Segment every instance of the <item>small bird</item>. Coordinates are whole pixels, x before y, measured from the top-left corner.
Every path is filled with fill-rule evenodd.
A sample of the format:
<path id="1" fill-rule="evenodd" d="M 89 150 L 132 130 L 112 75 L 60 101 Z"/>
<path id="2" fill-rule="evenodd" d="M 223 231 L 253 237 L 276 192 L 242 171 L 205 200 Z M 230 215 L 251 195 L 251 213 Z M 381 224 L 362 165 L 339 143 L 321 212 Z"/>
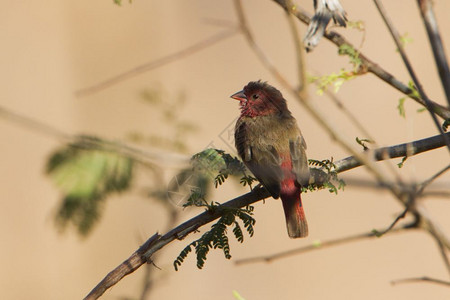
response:
<path id="1" fill-rule="evenodd" d="M 333 19 L 335 24 L 338 24 L 339 26 L 346 27 L 347 18 L 346 13 L 344 9 L 338 0 L 314 0 L 315 13 L 308 27 L 306 35 L 304 39 L 304 46 L 308 52 L 313 50 L 313 48 L 317 45 L 324 34 L 327 26 L 331 19 Z"/>
<path id="2" fill-rule="evenodd" d="M 308 233 L 308 227 L 300 195 L 302 186 L 308 185 L 309 177 L 309 169 L 306 154 L 306 144 L 295 119 L 287 108 L 287 104 L 280 91 L 265 82 L 255 81 L 249 83 L 241 90 L 230 97 L 239 101 L 241 113 L 235 125 L 235 145 L 239 155 L 247 167 L 269 192 L 274 199 L 281 197 L 285 215 L 288 234 L 291 238 L 307 237 Z"/>

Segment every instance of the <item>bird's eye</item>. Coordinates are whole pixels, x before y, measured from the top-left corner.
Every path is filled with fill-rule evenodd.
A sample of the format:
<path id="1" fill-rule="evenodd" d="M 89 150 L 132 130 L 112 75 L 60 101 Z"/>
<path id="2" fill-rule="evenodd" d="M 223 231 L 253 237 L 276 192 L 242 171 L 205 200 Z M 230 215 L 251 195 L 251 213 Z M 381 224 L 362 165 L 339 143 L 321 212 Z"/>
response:
<path id="1" fill-rule="evenodd" d="M 255 100 L 259 98 L 259 95 L 255 94 L 253 94 L 252 96 L 252 100 L 253 99 Z"/>

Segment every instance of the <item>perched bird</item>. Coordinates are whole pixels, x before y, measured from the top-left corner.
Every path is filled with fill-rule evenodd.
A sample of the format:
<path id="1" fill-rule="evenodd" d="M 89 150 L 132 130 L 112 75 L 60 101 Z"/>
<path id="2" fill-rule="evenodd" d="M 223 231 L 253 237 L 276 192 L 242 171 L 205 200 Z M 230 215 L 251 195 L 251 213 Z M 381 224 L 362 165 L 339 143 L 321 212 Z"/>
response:
<path id="1" fill-rule="evenodd" d="M 347 18 L 346 13 L 339 1 L 340 0 L 314 0 L 315 13 L 308 27 L 306 35 L 304 39 L 304 45 L 307 51 L 311 51 L 317 45 L 324 34 L 327 26 L 331 19 L 333 19 L 334 23 L 340 25 L 338 26 L 346 27 Z"/>
<path id="2" fill-rule="evenodd" d="M 280 91 L 265 82 L 255 81 L 247 84 L 242 91 L 233 94 L 231 98 L 239 100 L 241 113 L 235 127 L 235 144 L 239 155 L 247 167 L 275 199 L 281 197 L 285 215 L 288 234 L 292 238 L 306 237 L 308 233 L 308 227 L 301 199 L 301 187 L 307 185 L 309 180 L 309 171 L 306 153 L 306 145 L 295 119 L 287 108 L 287 104 Z"/>

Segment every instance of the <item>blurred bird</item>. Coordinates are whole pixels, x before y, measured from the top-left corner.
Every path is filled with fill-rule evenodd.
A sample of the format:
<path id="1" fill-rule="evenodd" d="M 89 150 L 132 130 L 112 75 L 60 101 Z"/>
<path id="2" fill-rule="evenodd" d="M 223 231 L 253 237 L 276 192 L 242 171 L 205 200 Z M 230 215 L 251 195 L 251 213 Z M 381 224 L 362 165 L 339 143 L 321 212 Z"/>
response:
<path id="1" fill-rule="evenodd" d="M 347 18 L 346 13 L 339 1 L 340 0 L 314 0 L 315 13 L 308 27 L 306 35 L 304 39 L 304 45 L 307 51 L 307 52 L 312 51 L 315 46 L 317 45 L 324 34 L 327 26 L 331 19 L 333 19 L 334 23 L 340 25 L 338 26 L 346 27 Z"/>
<path id="2" fill-rule="evenodd" d="M 230 97 L 240 101 L 241 113 L 235 127 L 235 144 L 239 155 L 247 167 L 275 199 L 281 197 L 285 215 L 288 234 L 292 238 L 306 237 L 308 233 L 308 227 L 301 200 L 301 187 L 308 185 L 309 177 L 309 171 L 306 153 L 306 145 L 295 119 L 287 108 L 287 104 L 280 91 L 264 82 L 258 81 L 248 83 L 243 90 L 234 94 Z"/>

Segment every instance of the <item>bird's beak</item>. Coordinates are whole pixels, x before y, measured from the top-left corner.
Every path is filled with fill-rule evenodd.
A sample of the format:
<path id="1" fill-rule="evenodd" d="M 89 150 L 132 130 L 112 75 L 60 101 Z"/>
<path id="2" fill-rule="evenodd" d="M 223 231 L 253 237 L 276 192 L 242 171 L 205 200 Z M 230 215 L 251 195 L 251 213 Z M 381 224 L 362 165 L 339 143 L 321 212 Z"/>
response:
<path id="1" fill-rule="evenodd" d="M 236 100 L 242 101 L 246 101 L 247 99 L 246 95 L 245 95 L 243 90 L 241 91 L 240 91 L 230 96 L 232 98 Z"/>

